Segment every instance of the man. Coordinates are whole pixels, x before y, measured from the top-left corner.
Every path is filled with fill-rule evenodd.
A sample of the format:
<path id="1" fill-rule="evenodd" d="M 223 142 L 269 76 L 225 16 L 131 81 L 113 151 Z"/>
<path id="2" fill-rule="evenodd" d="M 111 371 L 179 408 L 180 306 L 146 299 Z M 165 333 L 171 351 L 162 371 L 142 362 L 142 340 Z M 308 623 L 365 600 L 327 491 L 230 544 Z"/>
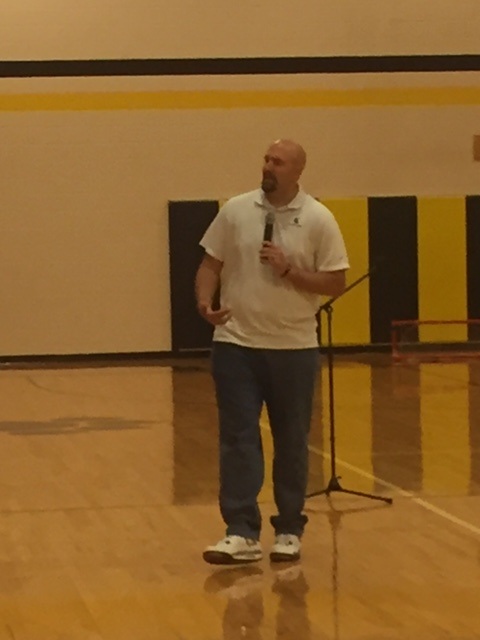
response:
<path id="1" fill-rule="evenodd" d="M 201 240 L 205 253 L 196 275 L 196 294 L 199 313 L 215 327 L 212 349 L 212 370 L 219 414 L 220 448 L 220 510 L 226 526 L 226 537 L 204 551 L 203 558 L 214 565 L 258 561 L 263 557 L 260 543 L 261 515 L 257 501 L 264 479 L 264 462 L 259 422 L 263 403 L 267 409 L 274 447 L 273 472 L 274 499 L 279 513 L 270 519 L 275 532 L 275 541 L 269 557 L 272 562 L 293 561 L 300 559 L 301 539 L 307 519 L 303 512 L 308 474 L 308 438 L 319 355 L 316 328 L 316 314 L 320 305 L 320 296 L 336 297 L 345 290 L 345 271 L 349 266 L 342 235 L 331 212 L 301 189 L 299 180 L 306 163 L 306 153 L 298 143 L 288 140 L 276 140 L 264 155 L 262 188 L 234 197 L 223 206 Z M 212 309 L 212 301 L 220 285 L 220 308 Z M 274 226 L 271 242 L 265 232 L 268 224 Z"/>

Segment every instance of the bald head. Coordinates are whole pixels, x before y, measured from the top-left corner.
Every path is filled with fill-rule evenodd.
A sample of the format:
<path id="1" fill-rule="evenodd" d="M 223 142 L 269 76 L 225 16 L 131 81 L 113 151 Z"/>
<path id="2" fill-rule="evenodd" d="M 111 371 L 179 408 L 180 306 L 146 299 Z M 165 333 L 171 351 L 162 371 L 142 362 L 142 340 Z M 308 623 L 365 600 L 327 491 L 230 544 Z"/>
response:
<path id="1" fill-rule="evenodd" d="M 298 168 L 301 174 L 305 168 L 307 156 L 303 147 L 298 143 L 289 139 L 279 139 L 270 144 L 270 149 L 274 148 L 283 150 L 291 159 L 292 163 Z"/>
<path id="2" fill-rule="evenodd" d="M 298 182 L 306 164 L 306 153 L 302 146 L 293 140 L 285 139 L 279 139 L 270 144 L 264 157 L 262 188 L 268 199 L 273 203 L 274 201 L 287 203 L 295 196 L 298 191 Z"/>

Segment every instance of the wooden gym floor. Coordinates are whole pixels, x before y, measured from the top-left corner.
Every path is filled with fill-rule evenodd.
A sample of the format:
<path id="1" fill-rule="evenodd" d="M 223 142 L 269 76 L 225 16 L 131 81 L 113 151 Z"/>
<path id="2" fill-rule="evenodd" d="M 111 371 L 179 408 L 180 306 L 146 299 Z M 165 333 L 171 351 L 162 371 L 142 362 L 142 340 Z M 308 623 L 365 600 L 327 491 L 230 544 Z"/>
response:
<path id="1" fill-rule="evenodd" d="M 394 497 L 393 505 L 341 493 L 307 499 L 308 525 L 301 564 L 271 567 L 267 559 L 252 567 L 214 568 L 202 562 L 201 549 L 224 535 L 217 508 L 216 411 L 207 362 L 199 359 L 150 365 L 65 368 L 2 368 L 0 419 L 0 640 L 478 640 L 480 636 L 480 363 L 392 365 L 386 355 L 354 359 L 338 358 L 335 366 L 337 470 L 344 488 Z M 311 438 L 311 473 L 309 493 L 322 489 L 330 478 L 328 412 L 325 404 L 326 386 L 320 378 Z M 260 498 L 266 523 L 262 541 L 267 552 L 272 539 L 267 517 L 274 511 L 269 477 Z M 272 450 L 265 419 L 261 420 L 267 457 Z"/>

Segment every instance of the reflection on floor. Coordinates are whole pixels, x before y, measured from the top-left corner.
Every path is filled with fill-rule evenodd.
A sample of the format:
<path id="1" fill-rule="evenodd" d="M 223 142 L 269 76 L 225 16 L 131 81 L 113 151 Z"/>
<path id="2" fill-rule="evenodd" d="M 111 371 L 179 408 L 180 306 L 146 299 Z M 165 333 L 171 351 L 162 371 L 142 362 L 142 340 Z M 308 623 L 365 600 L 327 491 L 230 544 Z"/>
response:
<path id="1" fill-rule="evenodd" d="M 376 482 L 376 477 L 405 490 L 436 495 L 478 495 L 480 488 L 480 363 L 419 364 L 415 366 L 390 366 L 389 360 L 376 356 L 373 364 L 342 360 L 336 367 L 334 379 L 337 456 L 356 469 L 342 468 L 341 472 L 359 491 L 376 492 L 385 488 Z M 179 502 L 195 503 L 215 500 L 217 489 L 216 452 L 212 449 L 211 440 L 216 438 L 216 413 L 208 370 L 174 372 L 173 385 L 176 453 L 175 496 Z M 327 382 L 319 378 L 317 401 L 311 435 L 311 491 L 325 486 L 330 476 L 330 459 L 320 453 L 329 451 L 330 427 Z M 205 461 L 195 485 L 189 482 L 188 470 L 194 464 L 199 467 L 199 460 Z M 265 446 L 271 449 L 266 418 L 262 421 Z M 192 405 L 198 408 L 195 423 L 198 428 L 192 429 L 191 419 Z M 182 478 L 182 469 L 187 472 L 188 478 Z M 264 495 L 269 496 L 267 485 Z"/>
<path id="2" fill-rule="evenodd" d="M 2 454 L 0 472 L 0 640 L 240 640 L 435 640 L 440 639 L 479 640 L 480 614 L 477 604 L 480 580 L 480 363 L 396 365 L 383 355 L 355 359 L 337 358 L 335 369 L 335 414 L 338 473 L 345 488 L 394 497 L 393 506 L 345 494 L 309 498 L 306 507 L 309 518 L 301 564 L 273 567 L 265 560 L 253 566 L 214 569 L 201 561 L 201 549 L 224 534 L 216 503 L 218 486 L 216 406 L 207 362 L 199 359 L 146 366 L 120 366 L 101 368 L 1 369 L 0 439 Z M 324 370 L 319 378 L 311 435 L 310 492 L 324 488 L 330 479 L 328 390 Z M 265 524 L 275 508 L 268 477 L 260 497 Z M 272 449 L 266 417 L 262 417 L 262 434 L 268 459 Z M 262 542 L 267 552 L 274 536 L 266 524 Z"/>

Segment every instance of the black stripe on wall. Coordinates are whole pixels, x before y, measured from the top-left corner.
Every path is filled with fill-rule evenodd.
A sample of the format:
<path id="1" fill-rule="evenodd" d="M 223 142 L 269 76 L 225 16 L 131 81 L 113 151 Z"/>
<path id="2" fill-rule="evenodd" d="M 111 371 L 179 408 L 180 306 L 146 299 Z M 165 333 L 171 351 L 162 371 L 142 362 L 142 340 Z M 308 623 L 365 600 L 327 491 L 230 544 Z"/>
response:
<path id="1" fill-rule="evenodd" d="M 293 57 L 216 58 L 137 59 L 46 60 L 0 61 L 0 78 L 45 77 L 137 76 L 231 75 L 286 74 L 346 74 L 369 73 L 424 72 L 453 72 L 480 71 L 480 55 L 469 55 L 423 55 L 377 56 Z"/>
<path id="2" fill-rule="evenodd" d="M 195 351 L 209 349 L 211 345 L 213 329 L 207 322 L 200 317 L 197 311 L 194 290 L 195 275 L 204 253 L 203 249 L 199 245 L 201 238 L 218 211 L 219 205 L 217 201 L 178 201 L 169 203 L 169 239 L 170 273 L 171 318 L 172 351 L 176 353 L 187 351 Z"/>
<path id="3" fill-rule="evenodd" d="M 417 201 L 415 197 L 407 196 L 405 197 L 376 197 L 368 199 L 369 258 L 371 273 L 369 285 L 370 291 L 370 330 L 372 343 L 391 343 L 391 320 L 418 319 L 418 266 L 417 243 Z"/>
<path id="4" fill-rule="evenodd" d="M 466 230 L 467 252 L 466 263 L 467 275 L 467 297 L 468 319 L 480 319 L 480 196 L 467 196 L 466 201 Z M 471 325 L 468 334 L 470 340 L 480 340 L 480 326 Z"/>

